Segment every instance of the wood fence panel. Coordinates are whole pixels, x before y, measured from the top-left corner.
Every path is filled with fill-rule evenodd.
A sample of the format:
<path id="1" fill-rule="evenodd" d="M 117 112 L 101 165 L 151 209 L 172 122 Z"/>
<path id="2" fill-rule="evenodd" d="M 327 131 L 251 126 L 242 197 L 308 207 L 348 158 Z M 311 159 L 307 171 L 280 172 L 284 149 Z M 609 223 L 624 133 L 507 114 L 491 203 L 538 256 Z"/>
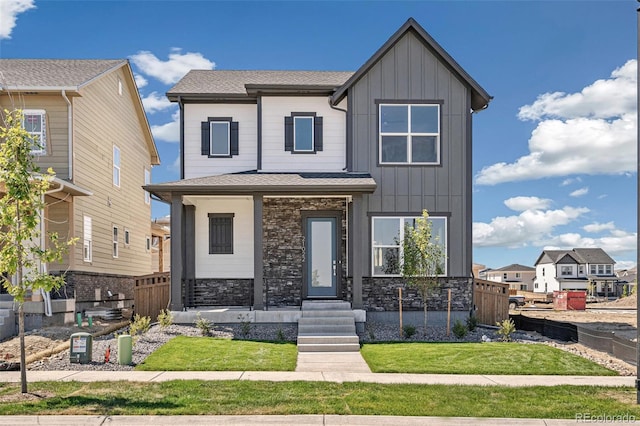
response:
<path id="1" fill-rule="evenodd" d="M 474 289 L 473 296 L 476 309 L 476 316 L 481 324 L 493 325 L 506 319 L 509 318 L 508 312 L 509 306 L 508 302 L 509 298 L 509 284 L 483 280 L 474 279 Z"/>
<path id="2" fill-rule="evenodd" d="M 134 300 L 134 312 L 142 316 L 149 316 L 153 323 L 156 319 L 161 310 L 168 308 L 170 296 L 170 273 L 164 273 L 159 273 L 138 277 L 135 279 Z"/>

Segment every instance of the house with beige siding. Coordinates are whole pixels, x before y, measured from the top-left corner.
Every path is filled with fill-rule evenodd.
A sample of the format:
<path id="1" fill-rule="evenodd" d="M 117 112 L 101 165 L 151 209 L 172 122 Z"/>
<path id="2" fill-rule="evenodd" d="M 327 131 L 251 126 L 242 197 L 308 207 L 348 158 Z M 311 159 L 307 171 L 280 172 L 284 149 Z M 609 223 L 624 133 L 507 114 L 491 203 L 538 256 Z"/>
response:
<path id="1" fill-rule="evenodd" d="M 430 311 L 446 311 L 448 293 L 453 295 L 452 310 L 466 315 L 472 306 L 471 197 L 472 112 L 486 108 L 491 97 L 414 19 L 407 20 L 357 71 L 263 71 L 191 70 L 166 95 L 180 106 L 181 180 L 145 187 L 171 205 L 171 308 L 176 311 L 211 306 L 245 306 L 254 312 L 287 308 L 305 313 L 330 303 L 365 312 L 367 316 L 390 314 L 397 318 L 399 288 L 405 288 L 405 309 L 420 312 L 422 302 L 428 303 Z M 413 224 L 426 208 L 435 231 L 447 254 L 438 290 L 426 301 L 422 301 L 414 289 L 407 288 L 400 274 L 404 226 Z M 301 333 L 304 318 L 297 324 Z"/>
<path id="2" fill-rule="evenodd" d="M 0 108 L 5 109 L 21 109 L 24 113 L 24 126 L 31 133 L 37 136 L 41 146 L 33 151 L 38 165 L 44 169 L 52 166 L 57 176 L 46 198 L 45 231 L 58 233 L 62 238 L 77 238 L 77 243 L 71 247 L 61 263 L 46 265 L 51 274 L 66 274 L 66 286 L 55 293 L 54 298 L 75 298 L 78 310 L 117 299 L 124 303 L 133 299 L 133 277 L 152 273 L 151 237 L 151 199 L 142 186 L 150 183 L 152 166 L 159 164 L 159 157 L 129 63 L 125 60 L 72 60 L 0 59 Z"/>
<path id="3" fill-rule="evenodd" d="M 513 264 L 496 269 L 491 269 L 486 271 L 485 274 L 487 280 L 496 282 L 509 283 L 509 288 L 513 290 L 529 291 L 533 291 L 533 284 L 536 274 L 535 268 L 519 264 Z"/>

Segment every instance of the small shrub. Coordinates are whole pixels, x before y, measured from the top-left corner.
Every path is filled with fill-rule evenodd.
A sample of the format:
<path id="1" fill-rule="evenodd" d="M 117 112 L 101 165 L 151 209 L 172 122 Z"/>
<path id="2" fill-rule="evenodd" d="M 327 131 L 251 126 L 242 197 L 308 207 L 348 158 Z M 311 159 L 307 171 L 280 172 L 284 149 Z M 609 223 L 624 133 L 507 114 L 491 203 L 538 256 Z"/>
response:
<path id="1" fill-rule="evenodd" d="M 202 317 L 200 312 L 198 312 L 196 318 L 195 322 L 195 326 L 201 331 L 201 336 L 206 336 L 210 335 L 211 330 L 212 326 L 211 322 L 207 319 Z"/>
<path id="2" fill-rule="evenodd" d="M 509 318 L 497 323 L 498 329 L 497 333 L 500 337 L 503 342 L 507 342 L 511 341 L 511 337 L 512 333 L 516 331 L 515 324 L 511 318 Z"/>
<path id="3" fill-rule="evenodd" d="M 468 330 L 472 332 L 473 331 L 477 328 L 478 324 L 478 319 L 475 315 L 471 314 L 466 320 L 466 323 Z"/>
<path id="4" fill-rule="evenodd" d="M 240 332 L 242 337 L 248 337 L 251 331 L 251 323 L 249 319 L 249 316 L 243 316 L 242 314 L 237 317 L 240 319 Z"/>
<path id="5" fill-rule="evenodd" d="M 168 309 L 164 310 L 161 310 L 157 318 L 157 320 L 160 325 L 163 329 L 172 325 L 173 323 L 173 317 L 171 313 Z"/>
<path id="6" fill-rule="evenodd" d="M 284 342 L 286 340 L 285 335 L 282 329 L 283 328 L 278 328 L 276 335 L 276 341 L 280 342 Z"/>
<path id="7" fill-rule="evenodd" d="M 416 327 L 412 325 L 408 324 L 403 326 L 403 334 L 405 338 L 410 339 L 416 332 Z"/>
<path id="8" fill-rule="evenodd" d="M 455 336 L 460 339 L 464 338 L 467 334 L 468 333 L 468 329 L 466 325 L 461 322 L 463 321 L 457 320 L 456 320 L 452 329 Z"/>
<path id="9" fill-rule="evenodd" d="M 137 313 L 130 325 L 129 330 L 131 336 L 135 336 L 139 334 L 143 334 L 147 332 L 150 328 L 151 322 L 151 318 L 148 316 L 141 316 Z"/>

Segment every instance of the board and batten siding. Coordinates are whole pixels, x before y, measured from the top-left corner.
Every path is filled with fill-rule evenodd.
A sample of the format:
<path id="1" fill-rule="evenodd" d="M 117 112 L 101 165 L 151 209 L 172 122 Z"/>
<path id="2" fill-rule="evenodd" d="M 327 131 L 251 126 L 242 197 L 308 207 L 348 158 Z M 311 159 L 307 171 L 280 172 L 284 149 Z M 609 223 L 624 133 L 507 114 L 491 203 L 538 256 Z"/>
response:
<path id="1" fill-rule="evenodd" d="M 151 155 L 144 136 L 145 130 L 135 108 L 136 89 L 121 68 L 99 78 L 81 90 L 82 97 L 74 98 L 74 184 L 93 192 L 92 196 L 74 198 L 74 234 L 80 241 L 72 249 L 76 271 L 80 271 L 126 275 L 133 276 L 149 274 L 152 270 L 151 252 L 146 250 L 146 237 L 151 236 L 150 205 L 146 203 L 143 189 L 145 168 L 151 172 Z M 82 240 L 83 234 L 83 219 L 85 215 L 92 218 L 93 262 L 83 262 Z M 121 184 L 119 188 L 113 185 L 113 145 L 118 145 L 121 151 Z M 112 257 L 113 225 L 118 227 L 119 258 Z M 126 246 L 124 240 L 125 228 L 130 231 L 130 244 Z M 122 81 L 122 96 L 118 92 L 119 81 Z"/>
<path id="2" fill-rule="evenodd" d="M 253 222 L 253 197 L 189 197 L 189 201 L 195 205 L 195 226 L 196 278 L 200 279 L 213 278 L 239 278 L 248 279 L 253 278 L 253 255 L 254 251 Z M 209 213 L 233 213 L 233 254 L 209 254 Z"/>
<path id="3" fill-rule="evenodd" d="M 41 169 L 45 170 L 50 167 L 53 168 L 58 178 L 65 179 L 69 178 L 69 167 L 68 144 L 69 140 L 68 121 L 68 107 L 66 102 L 63 98 L 61 92 L 51 94 L 39 95 L 20 94 L 19 97 L 15 95 L 11 98 L 5 95 L 0 97 L 0 110 L 11 110 L 15 109 L 28 110 L 44 110 L 46 113 L 46 138 L 47 150 L 46 154 L 42 154 L 35 156 L 36 162 Z"/>
<path id="4" fill-rule="evenodd" d="M 342 172 L 346 165 L 346 113 L 330 108 L 328 97 L 289 97 L 285 96 L 277 97 L 262 97 L 262 170 L 266 172 Z M 285 140 L 284 117 L 291 116 L 291 112 L 315 112 L 317 116 L 323 117 L 323 150 L 315 153 L 295 154 L 285 150 L 284 142 Z M 337 107 L 346 109 L 346 100 Z"/>
<path id="5" fill-rule="evenodd" d="M 184 175 L 185 179 L 251 170 L 255 170 L 257 166 L 257 104 L 184 104 Z M 229 158 L 211 158 L 201 153 L 201 122 L 207 121 L 208 117 L 231 117 L 233 121 L 238 122 L 238 130 L 239 154 Z"/>
<path id="6" fill-rule="evenodd" d="M 364 211 L 378 213 L 420 213 L 424 208 L 430 212 L 449 213 L 448 226 L 449 261 L 448 276 L 468 276 L 471 272 L 471 166 L 470 89 L 442 63 L 434 53 L 411 32 L 407 32 L 365 75 L 349 91 L 353 141 L 351 154 L 353 171 L 370 173 L 379 185 L 374 193 L 364 197 Z M 428 100 L 441 101 L 441 166 L 378 166 L 378 107 L 376 102 L 385 100 Z M 370 252 L 361 255 L 359 260 L 367 265 L 366 274 L 371 274 Z M 369 240 L 370 229 L 362 229 L 359 234 L 366 239 L 365 247 L 371 247 Z M 363 223 L 370 225 L 368 218 L 363 216 Z"/>

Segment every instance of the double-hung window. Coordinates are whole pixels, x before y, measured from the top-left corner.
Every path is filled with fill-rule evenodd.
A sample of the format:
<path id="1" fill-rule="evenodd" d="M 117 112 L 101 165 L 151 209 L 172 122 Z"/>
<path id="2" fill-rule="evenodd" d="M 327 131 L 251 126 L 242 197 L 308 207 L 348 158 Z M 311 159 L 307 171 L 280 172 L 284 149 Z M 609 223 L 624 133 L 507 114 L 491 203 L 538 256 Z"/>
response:
<path id="1" fill-rule="evenodd" d="M 416 104 L 404 104 L 382 103 L 379 106 L 379 158 L 380 164 L 440 164 L 440 103 Z"/>
<path id="2" fill-rule="evenodd" d="M 573 273 L 573 267 L 571 266 L 561 266 L 561 275 L 564 276 L 571 276 Z"/>
<path id="3" fill-rule="evenodd" d="M 118 228 L 117 226 L 113 226 L 113 230 L 112 249 L 112 257 L 114 258 L 118 258 L 119 256 L 119 251 L 118 232 Z"/>
<path id="4" fill-rule="evenodd" d="M 231 117 L 209 117 L 207 120 L 201 123 L 202 137 L 201 154 L 211 157 L 229 158 L 239 154 L 238 129 L 238 122 L 234 122 Z"/>
<path id="5" fill-rule="evenodd" d="M 113 148 L 113 185 L 120 188 L 121 182 L 121 153 L 120 148 L 114 145 Z"/>
<path id="6" fill-rule="evenodd" d="M 401 273 L 401 269 L 403 254 L 403 246 L 405 226 L 414 226 L 419 216 L 411 217 L 392 217 L 380 216 L 372 218 L 372 274 L 375 276 L 399 276 Z M 432 224 L 432 238 L 444 247 L 442 252 L 447 253 L 447 217 L 428 216 Z M 442 266 L 443 275 L 446 275 L 446 260 Z"/>
<path id="7" fill-rule="evenodd" d="M 92 262 L 92 218 L 88 216 L 83 216 L 83 261 L 88 262 Z"/>
<path id="8" fill-rule="evenodd" d="M 317 115 L 313 112 L 292 112 L 290 116 L 285 116 L 285 150 L 297 154 L 313 154 L 323 150 L 323 117 Z"/>
<path id="9" fill-rule="evenodd" d="M 41 155 L 46 154 L 47 143 L 46 124 L 46 114 L 45 110 L 23 110 L 23 128 L 31 135 L 32 145 L 31 153 L 35 155 Z"/>

